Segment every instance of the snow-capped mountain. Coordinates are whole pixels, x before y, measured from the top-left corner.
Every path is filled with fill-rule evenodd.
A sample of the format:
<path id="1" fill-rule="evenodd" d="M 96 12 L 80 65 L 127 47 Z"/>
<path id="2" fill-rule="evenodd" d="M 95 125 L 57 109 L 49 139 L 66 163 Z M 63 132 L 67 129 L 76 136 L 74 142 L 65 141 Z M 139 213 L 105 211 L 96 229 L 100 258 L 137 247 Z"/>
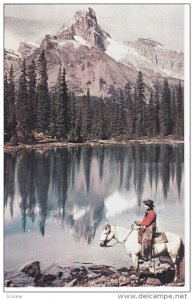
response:
<path id="1" fill-rule="evenodd" d="M 151 39 L 139 39 L 134 42 L 127 41 L 125 42 L 116 41 L 106 32 L 99 26 L 95 13 L 90 7 L 85 11 L 78 11 L 72 19 L 64 24 L 53 36 L 47 34 L 39 45 L 27 42 L 21 42 L 17 52 L 5 50 L 5 71 L 7 71 L 12 63 L 16 72 L 16 78 L 19 74 L 19 67 L 22 60 L 25 56 L 27 64 L 33 59 L 37 61 L 42 50 L 44 49 L 46 54 L 48 65 L 49 85 L 55 85 L 60 64 L 66 68 L 68 84 L 69 89 L 81 95 L 89 88 L 92 95 L 101 96 L 107 96 L 112 85 L 115 89 L 123 88 L 128 81 L 133 86 L 140 69 L 144 75 L 144 80 L 147 86 L 152 86 L 156 80 L 162 81 L 165 76 L 174 84 L 178 79 L 183 79 L 184 59 L 184 55 L 175 51 L 165 49 L 162 44 Z"/>

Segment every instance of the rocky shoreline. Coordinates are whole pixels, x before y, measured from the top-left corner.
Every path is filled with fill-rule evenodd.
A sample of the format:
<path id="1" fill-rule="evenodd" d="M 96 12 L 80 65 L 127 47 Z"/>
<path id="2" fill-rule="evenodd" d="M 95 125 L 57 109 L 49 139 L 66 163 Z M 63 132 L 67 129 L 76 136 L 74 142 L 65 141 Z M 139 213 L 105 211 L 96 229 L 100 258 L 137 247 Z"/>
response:
<path id="1" fill-rule="evenodd" d="M 45 139 L 45 140 L 38 141 L 37 143 L 33 144 L 22 144 L 22 143 L 15 145 L 10 144 L 12 143 L 6 143 L 4 146 L 4 151 L 5 153 L 16 152 L 22 150 L 31 150 L 35 149 L 40 150 L 47 150 L 57 148 L 67 148 L 71 147 L 90 146 L 103 146 L 120 145 L 141 144 L 183 144 L 185 140 L 176 140 L 170 137 L 166 138 L 157 138 L 147 139 L 115 140 L 114 139 L 108 140 L 96 140 L 83 143 L 77 143 L 59 142 L 52 140 Z"/>
<path id="2" fill-rule="evenodd" d="M 155 266 L 154 271 L 156 272 L 151 272 L 147 266 L 141 268 L 140 277 L 138 281 L 133 267 L 127 268 L 125 267 L 118 269 L 111 266 L 104 265 L 84 264 L 77 266 L 72 266 L 64 267 L 56 265 L 52 265 L 44 270 L 44 269 L 41 270 L 39 261 L 35 261 L 27 265 L 19 271 L 12 273 L 7 272 L 5 275 L 5 287 L 71 287 L 118 287 L 159 286 L 184 286 L 184 282 L 173 282 L 174 274 L 174 270 L 169 266 L 165 265 Z"/>

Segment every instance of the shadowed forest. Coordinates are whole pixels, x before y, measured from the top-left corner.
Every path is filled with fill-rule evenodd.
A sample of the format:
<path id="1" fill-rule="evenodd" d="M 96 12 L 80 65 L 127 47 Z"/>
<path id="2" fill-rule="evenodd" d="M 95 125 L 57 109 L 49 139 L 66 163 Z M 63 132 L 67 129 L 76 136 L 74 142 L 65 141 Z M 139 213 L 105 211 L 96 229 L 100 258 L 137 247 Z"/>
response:
<path id="1" fill-rule="evenodd" d="M 104 99 L 90 96 L 90 89 L 87 90 L 87 94 L 79 97 L 75 95 L 74 91 L 69 91 L 66 79 L 66 71 L 60 67 L 57 79 L 57 84 L 52 87 L 48 87 L 47 62 L 44 50 L 43 50 L 38 61 L 38 65 L 33 61 L 27 66 L 24 58 L 21 65 L 20 76 L 17 81 L 12 66 L 4 78 L 4 113 L 5 119 L 4 134 L 5 142 L 9 142 L 13 145 L 20 143 L 31 144 L 37 142 L 36 138 L 37 134 L 42 134 L 50 137 L 57 141 L 80 142 L 90 141 L 96 139 L 104 139 L 119 138 L 123 140 L 158 137 L 162 138 L 170 135 L 176 139 L 184 139 L 184 93 L 181 81 L 177 81 L 177 85 L 170 86 L 166 78 L 162 84 L 156 81 L 151 88 L 145 85 L 142 72 L 138 73 L 135 85 L 128 82 L 123 90 L 117 90 L 114 86 L 110 86 L 109 91 L 109 97 Z M 100 80 L 99 85 L 103 83 Z"/>

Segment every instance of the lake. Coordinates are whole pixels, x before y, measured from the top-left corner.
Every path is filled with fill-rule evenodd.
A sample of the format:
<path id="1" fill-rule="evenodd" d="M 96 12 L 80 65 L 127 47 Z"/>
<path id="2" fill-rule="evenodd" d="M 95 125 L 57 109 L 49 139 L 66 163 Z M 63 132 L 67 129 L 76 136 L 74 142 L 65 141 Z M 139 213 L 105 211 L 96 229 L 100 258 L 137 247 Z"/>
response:
<path id="1" fill-rule="evenodd" d="M 130 227 L 134 220 L 141 220 L 144 214 L 144 206 L 142 201 L 148 198 L 154 200 L 157 214 L 157 225 L 159 231 L 171 231 L 180 235 L 184 239 L 184 144 L 170 145 L 149 145 L 131 144 L 133 145 L 91 146 L 60 148 L 46 151 L 34 150 L 29 151 L 23 150 L 16 153 L 5 153 L 4 158 L 4 261 L 6 271 L 19 270 L 28 263 L 38 260 L 46 267 L 52 264 L 58 264 L 65 266 L 87 263 L 104 264 L 120 267 L 131 265 L 131 259 L 127 257 L 121 245 L 105 249 L 99 247 L 99 239 L 106 219 L 109 223 Z"/>

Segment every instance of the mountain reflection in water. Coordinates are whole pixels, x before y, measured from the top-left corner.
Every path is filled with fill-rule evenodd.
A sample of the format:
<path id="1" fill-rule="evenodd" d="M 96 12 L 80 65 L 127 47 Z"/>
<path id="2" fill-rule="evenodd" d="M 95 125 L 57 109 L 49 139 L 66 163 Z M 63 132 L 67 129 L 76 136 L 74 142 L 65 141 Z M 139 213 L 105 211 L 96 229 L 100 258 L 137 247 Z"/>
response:
<path id="1" fill-rule="evenodd" d="M 57 149 L 46 151 L 35 150 L 9 154 L 5 154 L 4 194 L 5 216 L 5 237 L 15 230 L 19 232 L 27 230 L 29 222 L 36 222 L 42 236 L 46 236 L 46 220 L 53 219 L 58 221 L 71 231 L 76 240 L 83 240 L 87 245 L 93 242 L 99 224 L 104 220 L 113 218 L 127 211 L 131 222 L 130 215 L 141 216 L 143 211 L 142 202 L 145 198 L 152 198 L 156 203 L 156 210 L 160 210 L 171 204 L 177 206 L 184 204 L 184 145 L 123 145 L 122 146 L 94 147 L 74 147 L 66 149 Z M 22 226 L 13 227 L 18 218 Z M 119 222 L 122 224 L 122 217 Z"/>

